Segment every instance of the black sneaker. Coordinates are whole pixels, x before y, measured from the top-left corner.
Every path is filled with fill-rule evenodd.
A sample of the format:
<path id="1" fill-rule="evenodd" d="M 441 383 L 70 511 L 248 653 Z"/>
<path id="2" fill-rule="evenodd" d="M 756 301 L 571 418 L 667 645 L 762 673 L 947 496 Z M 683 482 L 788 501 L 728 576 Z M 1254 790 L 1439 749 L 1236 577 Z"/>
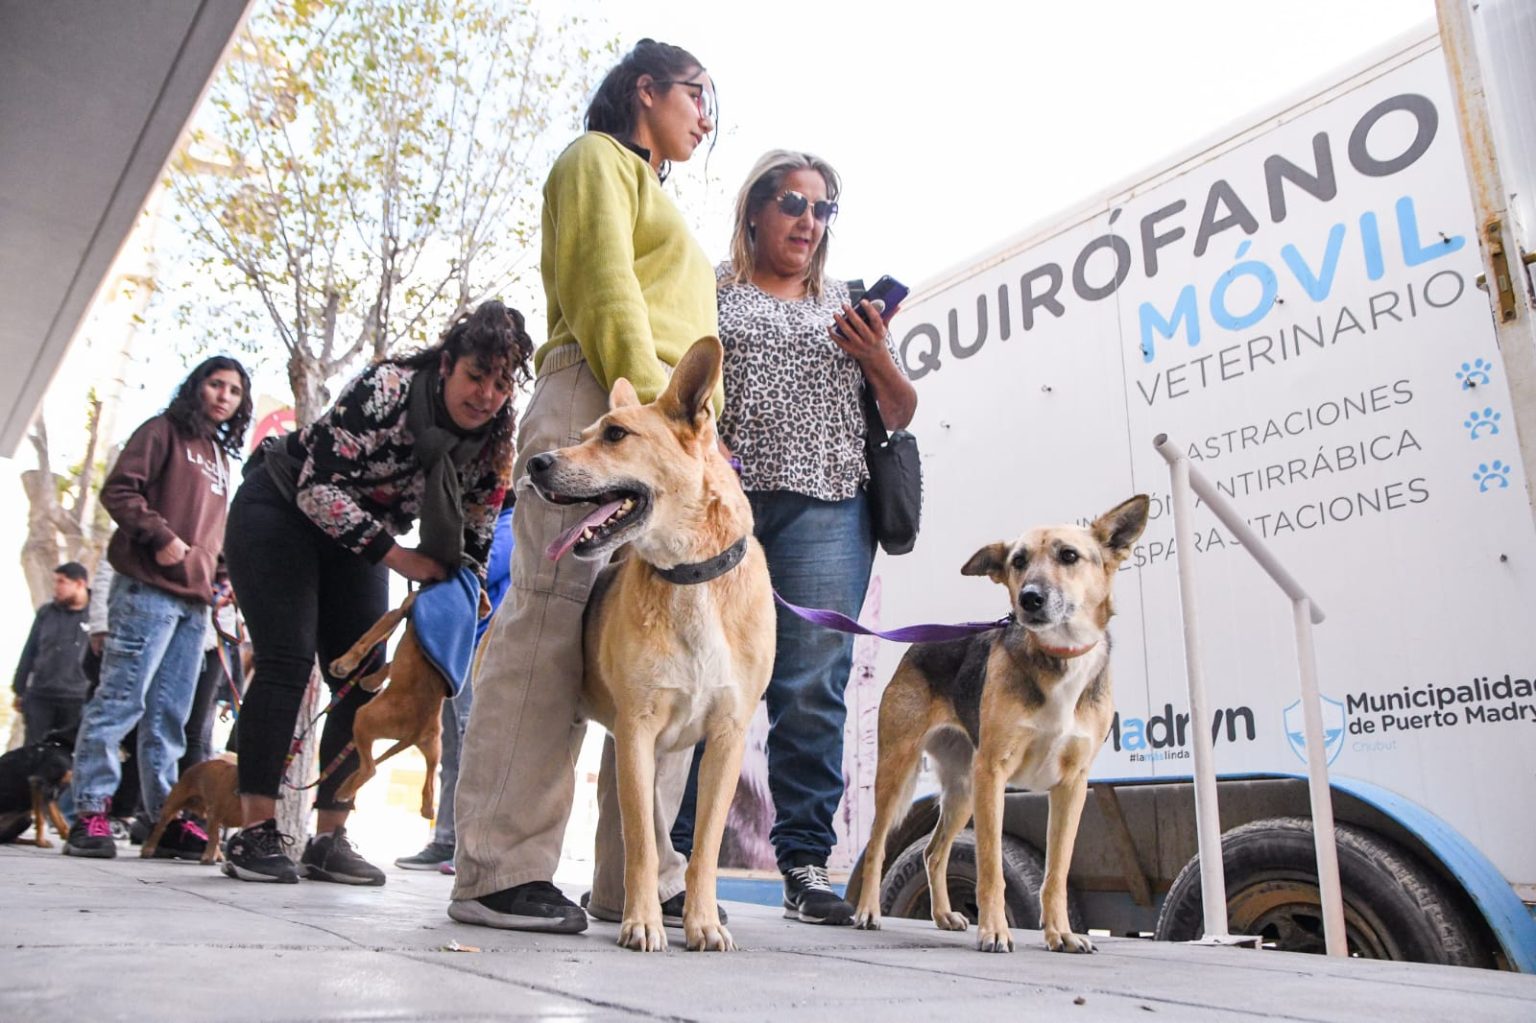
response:
<path id="1" fill-rule="evenodd" d="M 679 928 L 684 927 L 683 916 L 686 899 L 686 891 L 676 894 L 661 904 L 664 926 Z M 607 922 L 618 923 L 622 922 L 622 912 L 599 906 L 594 907 L 591 903 L 591 891 L 580 896 L 580 905 L 587 913 L 596 918 Z M 721 925 L 728 924 L 728 914 L 723 906 L 719 906 L 718 910 Z"/>
<path id="2" fill-rule="evenodd" d="M 794 866 L 783 872 L 785 917 L 807 923 L 842 926 L 852 923 L 854 909 L 848 902 L 838 896 L 830 884 L 825 866 L 815 863 Z"/>
<path id="3" fill-rule="evenodd" d="M 294 844 L 291 837 L 278 831 L 275 820 L 269 819 L 262 823 L 242 829 L 231 836 L 225 844 L 225 860 L 221 869 L 226 876 L 243 881 L 277 883 L 297 883 L 299 879 L 297 867 L 286 851 Z"/>
<path id="4" fill-rule="evenodd" d="M 183 860 L 199 860 L 206 850 L 209 839 L 205 831 L 196 821 L 186 818 L 178 818 L 169 822 L 154 852 L 154 858 L 163 858 Z"/>
<path id="5" fill-rule="evenodd" d="M 505 929 L 575 934 L 585 931 L 588 925 L 587 913 L 573 903 L 553 883 L 540 881 L 527 883 L 472 899 L 451 901 L 447 914 L 457 922 Z"/>
<path id="6" fill-rule="evenodd" d="M 63 854 L 91 858 L 115 858 L 117 851 L 110 820 L 106 812 L 93 813 L 80 813 L 70 828 L 63 850 Z"/>
<path id="7" fill-rule="evenodd" d="M 150 819 L 145 813 L 139 813 L 128 821 L 127 832 L 130 843 L 134 846 L 142 846 L 147 840 L 155 825 L 155 821 Z"/>
<path id="8" fill-rule="evenodd" d="M 340 826 L 330 835 L 319 835 L 310 839 L 301 858 L 305 879 L 364 886 L 382 886 L 386 880 L 384 872 L 361 857 L 346 835 L 345 826 Z"/>
<path id="9" fill-rule="evenodd" d="M 397 858 L 394 862 L 395 866 L 410 870 L 434 870 L 444 863 L 452 863 L 455 852 L 455 845 L 433 841 L 428 843 L 421 851 L 411 856 Z"/>

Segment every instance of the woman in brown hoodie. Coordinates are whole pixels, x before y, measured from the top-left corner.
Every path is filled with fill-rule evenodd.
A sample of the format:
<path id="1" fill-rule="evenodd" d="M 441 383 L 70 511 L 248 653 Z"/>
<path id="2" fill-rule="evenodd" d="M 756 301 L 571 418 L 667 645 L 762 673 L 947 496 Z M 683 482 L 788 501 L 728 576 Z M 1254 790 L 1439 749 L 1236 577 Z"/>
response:
<path id="1" fill-rule="evenodd" d="M 184 381 L 166 410 L 142 424 L 129 439 L 102 488 L 101 501 L 118 526 L 107 555 L 116 572 L 108 603 L 108 630 L 99 686 L 85 708 L 76 746 L 73 789 L 78 816 L 66 841 L 65 854 L 109 859 L 117 854 L 107 815 L 119 780 L 118 746 L 136 724 L 144 812 L 155 820 L 177 777 L 177 763 L 184 749 L 184 728 L 200 667 L 217 562 L 223 544 L 230 478 L 229 457 L 240 452 L 252 412 L 249 375 L 237 360 L 220 355 L 204 361 Z M 166 855 L 200 856 L 207 838 L 191 821 L 177 821 L 160 844 Z"/>

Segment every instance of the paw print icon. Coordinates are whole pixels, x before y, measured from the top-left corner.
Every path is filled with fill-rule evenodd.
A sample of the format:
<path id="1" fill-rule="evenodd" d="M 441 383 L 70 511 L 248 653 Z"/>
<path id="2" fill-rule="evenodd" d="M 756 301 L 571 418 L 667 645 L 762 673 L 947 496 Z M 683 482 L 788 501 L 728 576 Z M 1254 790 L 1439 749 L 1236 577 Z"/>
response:
<path id="1" fill-rule="evenodd" d="M 1506 489 L 1510 486 L 1509 477 L 1512 467 L 1499 460 L 1495 460 L 1490 463 L 1481 463 L 1473 475 L 1473 480 L 1479 484 L 1479 492 L 1486 492 L 1492 489 Z"/>
<path id="2" fill-rule="evenodd" d="M 1480 411 L 1475 410 L 1470 412 L 1468 417 L 1464 422 L 1464 427 L 1469 430 L 1470 438 L 1475 440 L 1484 435 L 1493 436 L 1500 434 L 1499 425 L 1503 415 L 1490 407 L 1486 407 Z"/>
<path id="3" fill-rule="evenodd" d="M 1455 377 L 1461 382 L 1462 389 L 1470 389 L 1480 385 L 1486 385 L 1490 383 L 1493 367 L 1491 363 L 1480 357 L 1470 362 L 1463 362 Z"/>

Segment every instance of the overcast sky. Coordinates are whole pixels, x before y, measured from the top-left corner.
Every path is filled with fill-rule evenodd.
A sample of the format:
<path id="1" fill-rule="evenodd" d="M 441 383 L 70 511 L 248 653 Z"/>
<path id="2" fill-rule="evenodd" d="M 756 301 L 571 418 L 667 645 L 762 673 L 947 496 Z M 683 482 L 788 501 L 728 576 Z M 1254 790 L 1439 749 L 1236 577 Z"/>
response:
<path id="1" fill-rule="evenodd" d="M 718 85 L 722 122 L 715 147 L 678 170 L 679 200 L 712 258 L 722 258 L 728 243 L 730 205 L 751 162 L 768 148 L 800 148 L 820 154 L 838 168 L 845 183 L 829 269 L 841 277 L 895 276 L 914 286 L 1261 109 L 1269 107 L 1434 19 L 1433 0 L 1144 0 L 1021 1 L 941 0 L 937 2 L 729 4 L 681 0 L 650 4 L 586 0 L 557 8 L 588 11 L 596 35 L 617 35 L 625 48 L 644 35 L 687 47 L 706 64 Z M 163 405 L 184 370 L 180 361 L 145 353 L 137 393 L 125 402 L 119 426 L 123 435 Z M 33 614 L 16 559 L 0 561 L 0 657 L 17 658 Z M 0 533 L 18 551 L 25 533 L 26 503 L 16 474 L 34 464 L 25 444 L 14 460 L 0 462 Z M 47 403 L 56 435 L 79 416 L 82 366 L 66 370 Z M 258 382 L 277 392 L 283 385 L 277 360 Z M 534 296 L 513 293 L 506 298 L 526 307 Z"/>
<path id="2" fill-rule="evenodd" d="M 1082 0 L 1078 2 L 969 0 L 882 3 L 788 2 L 762 6 L 671 0 L 665 4 L 600 3 L 593 6 L 625 48 L 645 35 L 686 47 L 707 65 L 718 86 L 722 128 L 707 162 L 697 156 L 678 173 L 688 212 L 701 219 L 700 239 L 712 256 L 723 256 L 728 243 L 730 206 L 755 158 L 770 148 L 806 149 L 829 160 L 845 183 L 828 266 L 837 276 L 873 279 L 887 272 L 914 286 L 1260 109 L 1291 95 L 1408 31 L 1433 25 L 1433 0 Z M 701 205 L 697 180 L 706 170 L 713 189 Z"/>

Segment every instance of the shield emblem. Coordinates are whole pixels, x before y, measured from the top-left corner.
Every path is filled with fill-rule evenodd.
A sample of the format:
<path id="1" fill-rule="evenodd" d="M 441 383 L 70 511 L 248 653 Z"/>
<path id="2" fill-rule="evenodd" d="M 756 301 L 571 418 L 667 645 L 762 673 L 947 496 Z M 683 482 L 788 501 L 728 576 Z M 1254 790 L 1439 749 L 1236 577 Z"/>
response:
<path id="1" fill-rule="evenodd" d="M 1322 720 L 1324 744 L 1327 763 L 1331 765 L 1342 750 L 1346 731 L 1346 710 L 1344 705 L 1319 693 Z M 1306 745 L 1304 727 L 1304 718 L 1300 699 L 1285 708 L 1283 713 L 1285 734 L 1291 749 L 1302 762 L 1306 762 Z"/>

